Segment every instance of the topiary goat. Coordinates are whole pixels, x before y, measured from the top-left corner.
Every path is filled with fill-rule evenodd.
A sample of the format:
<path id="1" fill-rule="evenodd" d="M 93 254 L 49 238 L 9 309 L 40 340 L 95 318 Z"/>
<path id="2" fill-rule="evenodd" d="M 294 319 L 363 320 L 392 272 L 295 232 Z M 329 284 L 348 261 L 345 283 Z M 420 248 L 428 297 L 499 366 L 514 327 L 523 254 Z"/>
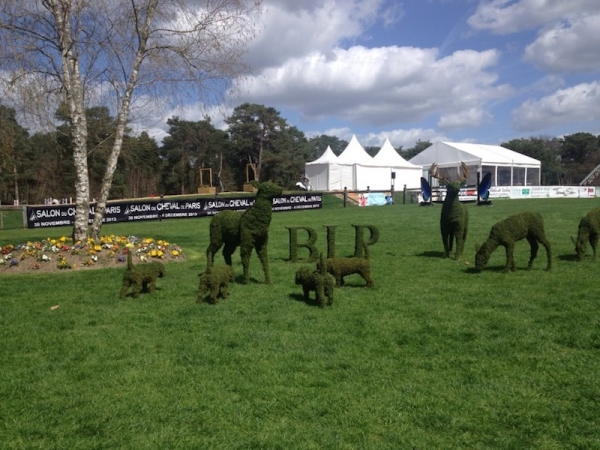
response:
<path id="1" fill-rule="evenodd" d="M 480 271 L 485 267 L 493 251 L 499 246 L 504 246 L 506 250 L 506 266 L 502 272 L 515 271 L 516 269 L 514 258 L 514 247 L 516 242 L 523 239 L 527 239 L 531 248 L 531 253 L 527 268 L 531 270 L 533 262 L 536 257 L 540 243 L 545 247 L 547 255 L 547 265 L 546 270 L 551 270 L 551 247 L 549 242 L 546 238 L 544 230 L 543 219 L 539 213 L 527 212 L 522 212 L 510 216 L 492 226 L 488 239 L 484 243 L 477 251 L 475 258 L 475 270 Z"/>
<path id="2" fill-rule="evenodd" d="M 270 181 L 259 183 L 253 182 L 258 191 L 253 205 L 245 211 L 221 211 L 210 220 L 210 241 L 207 251 L 207 265 L 212 267 L 215 253 L 224 245 L 223 254 L 226 264 L 232 266 L 231 256 L 239 245 L 243 268 L 244 284 L 249 282 L 249 260 L 254 247 L 262 264 L 266 284 L 272 284 L 269 272 L 267 247 L 268 239 L 268 230 L 272 216 L 272 201 L 274 197 L 282 194 L 282 188 Z"/>
<path id="3" fill-rule="evenodd" d="M 459 200 L 459 193 L 460 189 L 467 179 L 468 175 L 468 171 L 467 167 L 463 162 L 461 165 L 462 176 L 456 181 L 452 181 L 448 178 L 440 176 L 438 169 L 437 164 L 433 163 L 430 168 L 430 175 L 445 184 L 447 191 L 442 207 L 440 222 L 441 233 L 444 247 L 444 257 L 449 257 L 452 251 L 454 242 L 456 239 L 456 247 L 454 259 L 459 259 L 463 252 L 468 230 L 468 211 L 465 205 L 461 204 Z"/>
<path id="4" fill-rule="evenodd" d="M 587 243 L 589 242 L 593 251 L 593 258 L 596 259 L 597 255 L 597 246 L 600 235 L 600 208 L 595 208 L 582 218 L 579 224 L 577 240 L 573 240 L 577 256 L 579 260 L 583 260 L 585 256 Z"/>

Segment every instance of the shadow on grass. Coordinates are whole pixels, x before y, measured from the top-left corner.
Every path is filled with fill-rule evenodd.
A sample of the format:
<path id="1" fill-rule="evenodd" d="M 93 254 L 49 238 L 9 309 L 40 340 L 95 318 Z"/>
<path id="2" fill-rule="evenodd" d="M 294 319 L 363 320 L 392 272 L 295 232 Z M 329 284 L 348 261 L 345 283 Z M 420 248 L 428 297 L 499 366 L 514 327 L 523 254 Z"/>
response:
<path id="1" fill-rule="evenodd" d="M 128 292 L 124 295 L 126 296 L 120 299 L 132 299 L 137 300 L 141 299 L 145 297 L 151 296 L 158 293 L 163 289 L 157 286 L 154 290 L 155 291 L 151 291 L 147 288 L 145 288 L 141 289 L 139 296 L 137 298 L 133 296 L 133 292 L 131 291 Z"/>
<path id="2" fill-rule="evenodd" d="M 309 306 L 316 307 L 320 307 L 316 300 L 310 296 L 308 300 L 305 299 L 303 294 L 301 293 L 291 293 L 293 294 L 289 294 L 289 299 L 304 303 Z"/>
<path id="3" fill-rule="evenodd" d="M 564 261 L 575 262 L 579 262 L 579 260 L 576 254 L 562 254 L 557 257 L 559 260 Z"/>
<path id="4" fill-rule="evenodd" d="M 474 267 L 470 267 L 466 269 L 465 268 L 465 273 L 474 274 L 479 274 L 485 272 L 506 273 L 510 273 L 510 271 L 506 272 L 504 272 L 505 267 L 506 266 L 503 265 L 499 266 L 486 266 L 483 270 L 479 271 L 477 271 Z M 516 271 L 524 270 L 528 270 L 526 269 L 522 269 L 517 267 Z"/>
<path id="5" fill-rule="evenodd" d="M 236 284 L 244 285 L 244 278 L 243 274 L 240 274 L 235 276 L 234 280 Z M 264 280 L 259 280 L 254 277 L 250 277 L 248 283 L 246 284 L 264 284 Z"/>
<path id="6" fill-rule="evenodd" d="M 509 274 L 513 272 L 528 272 L 541 271 L 546 272 L 545 268 L 536 269 L 535 266 L 529 270 L 527 267 L 518 267 L 513 271 L 505 271 L 505 266 L 491 266 L 489 267 L 485 267 L 482 271 L 478 271 L 472 267 L 465 269 L 464 273 L 473 274 L 479 274 L 485 272 L 489 272 L 502 273 Z"/>
<path id="7" fill-rule="evenodd" d="M 439 258 L 443 258 L 444 256 L 444 252 L 440 251 L 427 251 L 420 253 L 416 254 L 416 256 L 421 257 Z"/>

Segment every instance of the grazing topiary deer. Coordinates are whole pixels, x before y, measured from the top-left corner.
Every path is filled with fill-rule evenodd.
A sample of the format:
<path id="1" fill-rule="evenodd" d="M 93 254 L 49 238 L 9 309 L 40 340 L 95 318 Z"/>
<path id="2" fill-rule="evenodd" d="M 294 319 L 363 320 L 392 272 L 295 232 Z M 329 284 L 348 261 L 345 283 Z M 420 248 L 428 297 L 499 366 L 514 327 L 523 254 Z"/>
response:
<path id="1" fill-rule="evenodd" d="M 547 265 L 546 270 L 551 270 L 551 247 L 549 242 L 545 236 L 543 220 L 539 213 L 527 212 L 523 212 L 512 215 L 493 225 L 491 231 L 487 240 L 477 251 L 475 258 L 475 270 L 480 271 L 485 267 L 493 251 L 500 245 L 504 246 L 506 250 L 506 266 L 502 272 L 515 271 L 516 269 L 514 258 L 514 247 L 516 242 L 523 239 L 527 239 L 531 248 L 531 253 L 527 268 L 531 270 L 533 262 L 536 257 L 540 243 L 545 247 L 547 254 Z"/>
<path id="2" fill-rule="evenodd" d="M 232 266 L 231 256 L 239 245 L 243 268 L 244 283 L 249 282 L 249 260 L 254 247 L 262 264 L 266 284 L 272 284 L 269 273 L 267 248 L 268 238 L 268 229 L 272 216 L 272 201 L 275 196 L 281 195 L 282 191 L 281 187 L 270 181 L 260 183 L 252 182 L 258 190 L 254 204 L 244 212 L 232 211 L 222 211 L 215 215 L 210 221 L 210 241 L 207 251 L 207 263 L 209 267 L 213 265 L 215 253 L 224 245 L 223 254 L 226 264 Z"/>
<path id="3" fill-rule="evenodd" d="M 582 218 L 579 224 L 577 240 L 573 240 L 578 259 L 583 260 L 585 256 L 587 243 L 589 242 L 593 250 L 593 256 L 595 260 L 597 256 L 597 244 L 600 237 L 600 208 L 596 208 Z"/>
<path id="4" fill-rule="evenodd" d="M 450 181 L 450 179 L 440 176 L 438 171 L 437 164 L 433 163 L 430 168 L 430 173 L 432 177 L 436 178 L 446 185 L 447 192 L 442 207 L 440 222 L 441 233 L 444 247 L 444 257 L 448 257 L 453 248 L 454 239 L 456 242 L 456 249 L 454 259 L 458 260 L 463 251 L 468 229 L 468 211 L 465 205 L 461 204 L 459 200 L 459 192 L 462 185 L 466 182 L 468 175 L 468 168 L 463 162 L 461 165 L 462 176 L 456 181 Z"/>

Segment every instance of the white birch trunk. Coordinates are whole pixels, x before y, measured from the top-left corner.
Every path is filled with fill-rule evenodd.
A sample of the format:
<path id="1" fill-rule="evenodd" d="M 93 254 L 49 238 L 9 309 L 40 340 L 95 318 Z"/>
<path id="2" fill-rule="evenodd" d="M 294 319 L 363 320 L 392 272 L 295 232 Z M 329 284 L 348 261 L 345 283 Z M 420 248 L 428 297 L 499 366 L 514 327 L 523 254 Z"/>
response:
<path id="1" fill-rule="evenodd" d="M 62 80 L 65 90 L 66 98 L 71 118 L 71 136 L 73 148 L 76 177 L 75 189 L 76 193 L 76 206 L 72 237 L 74 241 L 84 241 L 87 237 L 89 218 L 89 177 L 87 159 L 87 121 L 85 111 L 83 89 L 77 56 L 73 52 L 73 42 L 71 25 L 70 21 L 72 5 L 71 0 L 48 0 L 47 4 L 55 20 L 62 60 Z"/>
<path id="2" fill-rule="evenodd" d="M 125 91 L 118 115 L 115 139 L 111 153 L 108 158 L 106 170 L 103 179 L 100 195 L 96 204 L 95 214 L 93 219 L 91 235 L 95 240 L 99 239 L 107 202 L 111 187 L 114 173 L 116 169 L 122 146 L 126 125 L 131 103 L 131 100 L 138 77 L 140 68 L 147 48 L 148 34 L 159 0 L 149 1 L 144 22 L 145 23 L 137 25 L 138 33 L 139 43 L 132 69 Z"/>

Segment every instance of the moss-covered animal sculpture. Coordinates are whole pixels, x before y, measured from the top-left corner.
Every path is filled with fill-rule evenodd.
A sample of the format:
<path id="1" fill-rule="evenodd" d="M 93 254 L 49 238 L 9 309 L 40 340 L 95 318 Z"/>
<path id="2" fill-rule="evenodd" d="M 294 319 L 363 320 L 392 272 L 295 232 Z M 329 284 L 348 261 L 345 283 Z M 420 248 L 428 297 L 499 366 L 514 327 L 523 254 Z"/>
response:
<path id="1" fill-rule="evenodd" d="M 216 304 L 219 298 L 227 298 L 229 294 L 229 290 L 228 289 L 229 283 L 234 281 L 234 272 L 232 267 L 228 265 L 213 266 L 208 267 L 205 272 L 199 274 L 199 283 L 197 303 L 202 303 L 208 293 L 210 294 L 208 298 L 209 303 Z"/>
<path id="2" fill-rule="evenodd" d="M 590 243 L 593 251 L 593 258 L 597 259 L 597 246 L 600 235 L 600 208 L 595 208 L 582 218 L 579 224 L 578 231 L 577 240 L 573 240 L 575 245 L 575 250 L 579 260 L 583 260 L 585 256 L 588 242 Z"/>
<path id="3" fill-rule="evenodd" d="M 327 272 L 334 276 L 336 287 L 344 286 L 344 277 L 349 275 L 356 274 L 360 275 L 366 281 L 366 286 L 370 288 L 374 286 L 374 281 L 371 274 L 371 270 L 370 261 L 365 258 L 353 257 L 347 258 L 340 257 L 336 258 L 326 258 L 325 263 Z M 317 270 L 321 271 L 321 260 L 317 264 Z"/>
<path id="4" fill-rule="evenodd" d="M 334 291 L 335 281 L 333 277 L 325 271 L 325 266 L 323 263 L 323 255 L 321 254 L 320 259 L 321 263 L 318 270 L 316 271 L 306 265 L 298 269 L 295 276 L 295 285 L 301 285 L 303 289 L 304 300 L 309 302 L 311 290 L 315 292 L 316 302 L 322 308 L 326 305 L 332 305 L 334 300 Z"/>
<path id="5" fill-rule="evenodd" d="M 516 270 L 514 258 L 514 247 L 516 242 L 523 239 L 527 239 L 531 248 L 531 253 L 527 268 L 531 269 L 537 254 L 540 242 L 545 247 L 547 255 L 547 265 L 546 270 L 551 270 L 551 246 L 545 235 L 543 220 L 539 213 L 527 212 L 522 212 L 510 216 L 492 226 L 491 231 L 487 240 L 477 251 L 475 258 L 475 270 L 480 271 L 485 267 L 493 251 L 499 246 L 504 246 L 506 250 L 506 265 L 503 271 Z"/>
<path id="6" fill-rule="evenodd" d="M 431 176 L 440 180 L 446 187 L 446 196 L 443 202 L 440 221 L 440 226 L 444 249 L 444 257 L 449 257 L 453 247 L 454 241 L 456 241 L 456 248 L 454 258 L 458 260 L 463 252 L 467 236 L 469 219 L 467 207 L 459 202 L 459 193 L 460 189 L 467 179 L 468 175 L 468 171 L 467 167 L 463 162 L 461 165 L 462 176 L 456 181 L 452 181 L 448 178 L 440 176 L 438 169 L 437 164 L 433 163 L 430 168 L 430 172 Z"/>
<path id="7" fill-rule="evenodd" d="M 282 194 L 282 188 L 270 181 L 258 183 L 253 182 L 257 190 L 255 201 L 251 207 L 244 212 L 230 211 L 223 211 L 214 216 L 210 223 L 210 241 L 207 251 L 207 265 L 212 266 L 215 253 L 223 246 L 223 255 L 227 265 L 232 266 L 231 256 L 239 245 L 243 269 L 243 279 L 245 284 L 249 282 L 249 263 L 253 247 L 262 263 L 266 284 L 271 284 L 268 262 L 268 253 L 267 249 L 268 239 L 268 230 L 272 216 L 272 201 L 274 197 Z"/>
<path id="8" fill-rule="evenodd" d="M 165 276 L 165 266 L 160 262 L 156 261 L 148 263 L 138 264 L 133 264 L 132 253 L 130 250 L 127 255 L 127 269 L 123 275 L 122 286 L 120 293 L 120 298 L 124 298 L 131 287 L 132 289 L 132 297 L 137 298 L 142 291 L 147 291 L 151 293 L 156 289 L 156 280 Z"/>

